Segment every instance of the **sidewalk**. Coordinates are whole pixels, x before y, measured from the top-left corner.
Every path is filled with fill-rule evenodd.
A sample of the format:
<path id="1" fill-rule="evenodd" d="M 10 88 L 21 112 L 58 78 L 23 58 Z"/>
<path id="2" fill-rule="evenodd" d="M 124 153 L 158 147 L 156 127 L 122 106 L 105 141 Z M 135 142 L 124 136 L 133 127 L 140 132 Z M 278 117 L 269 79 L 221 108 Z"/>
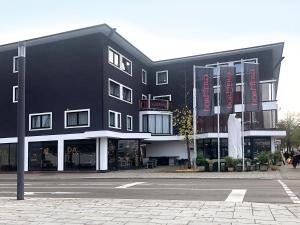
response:
<path id="1" fill-rule="evenodd" d="M 112 178 L 121 179 L 131 178 L 142 179 L 169 179 L 167 178 L 176 179 L 208 179 L 212 178 L 229 179 L 295 179 L 300 180 L 300 166 L 295 169 L 290 165 L 282 165 L 279 171 L 272 171 L 270 170 L 266 172 L 255 171 L 251 172 L 184 172 L 176 172 L 176 167 L 159 167 L 152 169 L 123 170 L 119 171 L 113 171 L 105 173 L 89 172 L 46 172 L 38 172 L 32 173 L 30 172 L 25 174 L 25 179 L 37 179 L 41 180 L 46 179 L 64 179 L 85 178 L 94 179 L 103 178 L 108 179 Z M 0 179 L 16 179 L 16 174 L 0 174 Z"/>
<path id="2" fill-rule="evenodd" d="M 286 225 L 292 225 L 300 224 L 300 205 L 283 204 L 242 203 L 220 202 L 188 201 L 168 200 L 154 200 L 112 199 L 65 199 L 29 198 L 24 201 L 19 201 L 9 198 L 0 198 L 0 224 L 34 225 L 39 224 L 49 225 L 80 224 L 131 225 L 153 225 L 162 224 L 215 225 L 267 224 Z"/>

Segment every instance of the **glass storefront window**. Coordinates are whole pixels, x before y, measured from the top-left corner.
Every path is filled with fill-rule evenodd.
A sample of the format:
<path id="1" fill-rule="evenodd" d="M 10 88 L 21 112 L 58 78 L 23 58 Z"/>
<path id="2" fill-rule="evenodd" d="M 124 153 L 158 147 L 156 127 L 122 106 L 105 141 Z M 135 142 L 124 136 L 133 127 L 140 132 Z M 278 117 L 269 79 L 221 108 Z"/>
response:
<path id="1" fill-rule="evenodd" d="M 96 168 L 96 140 L 94 139 L 88 139 L 84 140 L 73 140 L 65 141 L 64 148 L 64 158 L 65 170 L 95 170 Z"/>
<path id="2" fill-rule="evenodd" d="M 109 139 L 108 142 L 108 168 L 111 170 L 122 169 L 137 168 L 141 166 L 142 164 L 142 156 L 140 148 L 140 145 L 138 140 L 125 140 L 113 139 Z"/>
<path id="3" fill-rule="evenodd" d="M 50 141 L 48 142 L 29 142 L 28 150 L 29 162 L 29 170 L 31 171 L 52 170 L 57 170 L 57 141 Z"/>
<path id="4" fill-rule="evenodd" d="M 0 171 L 12 171 L 16 170 L 17 150 L 16 151 L 17 145 L 18 144 L 0 144 Z"/>

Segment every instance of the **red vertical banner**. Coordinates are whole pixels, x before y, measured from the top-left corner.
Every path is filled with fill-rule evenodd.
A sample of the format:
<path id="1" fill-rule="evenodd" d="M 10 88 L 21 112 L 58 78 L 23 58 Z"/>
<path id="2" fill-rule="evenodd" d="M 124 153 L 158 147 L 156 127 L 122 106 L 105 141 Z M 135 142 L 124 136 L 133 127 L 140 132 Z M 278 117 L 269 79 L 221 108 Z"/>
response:
<path id="1" fill-rule="evenodd" d="M 235 67 L 231 66 L 221 66 L 220 69 L 220 113 L 223 114 L 229 114 L 234 112 L 234 98 L 236 87 Z"/>
<path id="2" fill-rule="evenodd" d="M 259 98 L 259 68 L 258 64 L 254 63 L 244 63 L 244 97 L 245 111 L 257 111 L 261 110 L 261 102 Z"/>
<path id="3" fill-rule="evenodd" d="M 195 69 L 196 85 L 196 98 L 197 112 L 197 116 L 211 116 L 213 113 L 212 107 L 213 108 L 212 102 L 213 98 L 213 68 L 205 67 L 196 67 Z"/>

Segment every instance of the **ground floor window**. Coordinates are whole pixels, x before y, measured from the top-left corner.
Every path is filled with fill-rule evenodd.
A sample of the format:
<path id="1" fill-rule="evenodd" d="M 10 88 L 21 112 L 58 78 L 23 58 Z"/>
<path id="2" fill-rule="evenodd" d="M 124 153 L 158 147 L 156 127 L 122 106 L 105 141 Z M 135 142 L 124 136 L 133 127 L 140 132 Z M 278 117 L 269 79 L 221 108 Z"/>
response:
<path id="1" fill-rule="evenodd" d="M 109 139 L 108 142 L 108 166 L 109 170 L 123 169 L 136 168 L 140 167 L 142 164 L 142 160 L 140 146 L 139 140 L 127 140 L 113 139 Z"/>
<path id="2" fill-rule="evenodd" d="M 244 149 L 245 153 L 245 158 L 255 159 L 256 155 L 262 151 L 271 151 L 271 137 L 245 137 L 245 145 Z M 207 139 L 198 139 L 197 142 L 197 149 L 198 155 L 201 155 L 209 159 L 217 159 L 218 157 L 218 145 L 217 138 L 209 138 Z M 221 138 L 220 141 L 220 150 L 221 158 L 223 158 L 228 155 L 228 139 L 226 138 Z"/>
<path id="3" fill-rule="evenodd" d="M 197 142 L 197 149 L 198 155 L 201 155 L 209 159 L 217 159 L 218 157 L 218 139 L 216 138 L 211 138 L 209 139 L 198 139 Z M 222 158 L 228 155 L 228 142 L 227 138 L 220 138 L 220 150 L 221 158 Z"/>
<path id="4" fill-rule="evenodd" d="M 65 170 L 95 170 L 96 168 L 96 140 L 94 139 L 88 139 L 84 140 L 73 140 L 65 141 L 64 146 L 64 162 Z"/>
<path id="5" fill-rule="evenodd" d="M 18 168 L 16 167 L 17 155 L 17 144 L 13 143 L 15 144 L 0 144 L 0 171 L 14 171 Z"/>
<path id="6" fill-rule="evenodd" d="M 46 170 L 48 171 L 53 170 L 57 170 L 57 141 L 50 141 L 46 142 L 29 142 L 28 150 L 29 164 L 29 170 L 32 171 L 37 171 Z"/>

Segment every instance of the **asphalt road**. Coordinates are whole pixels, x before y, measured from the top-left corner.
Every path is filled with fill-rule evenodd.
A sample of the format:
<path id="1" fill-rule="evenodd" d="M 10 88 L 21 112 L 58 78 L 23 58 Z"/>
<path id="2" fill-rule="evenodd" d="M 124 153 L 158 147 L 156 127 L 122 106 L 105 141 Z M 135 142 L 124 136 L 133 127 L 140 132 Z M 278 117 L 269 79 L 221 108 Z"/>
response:
<path id="1" fill-rule="evenodd" d="M 36 179 L 27 179 L 25 185 L 25 197 L 70 198 L 110 198 L 133 199 L 153 199 L 176 200 L 235 201 L 270 203 L 295 203 L 291 197 L 292 196 L 300 198 L 300 180 L 281 180 L 281 183 L 277 180 L 245 179 L 118 179 L 88 178 L 60 179 L 53 180 L 50 176 L 49 179 L 38 180 Z M 16 197 L 16 181 L 13 179 L 2 179 L 0 174 L 0 197 Z M 288 195 L 287 190 L 282 184 L 286 185 L 292 194 Z"/>

